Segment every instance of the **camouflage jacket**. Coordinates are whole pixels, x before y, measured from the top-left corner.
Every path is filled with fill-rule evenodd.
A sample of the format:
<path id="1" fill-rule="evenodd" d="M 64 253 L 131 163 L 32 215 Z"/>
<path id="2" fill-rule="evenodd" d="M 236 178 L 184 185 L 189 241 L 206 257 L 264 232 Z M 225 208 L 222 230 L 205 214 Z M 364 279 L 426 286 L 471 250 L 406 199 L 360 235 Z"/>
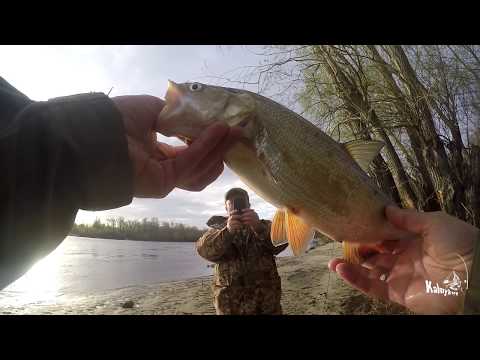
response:
<path id="1" fill-rule="evenodd" d="M 231 235 L 226 226 L 227 217 L 214 216 L 207 223 L 211 228 L 197 242 L 197 250 L 200 255 L 207 260 L 216 263 L 214 275 L 214 284 L 215 288 L 238 287 L 279 287 L 280 281 L 276 266 L 275 257 L 289 245 L 274 246 L 270 239 L 270 222 L 265 220 L 261 221 L 264 226 L 261 233 L 255 233 L 252 229 L 245 227 Z"/>

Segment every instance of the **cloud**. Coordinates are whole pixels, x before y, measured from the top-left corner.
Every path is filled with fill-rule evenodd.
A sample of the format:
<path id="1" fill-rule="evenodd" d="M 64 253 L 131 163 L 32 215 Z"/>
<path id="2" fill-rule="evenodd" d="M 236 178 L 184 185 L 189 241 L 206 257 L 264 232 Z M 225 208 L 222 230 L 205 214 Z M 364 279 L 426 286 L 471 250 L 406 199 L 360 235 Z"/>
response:
<path id="1" fill-rule="evenodd" d="M 135 198 L 130 205 L 121 208 L 105 211 L 93 212 L 79 211 L 76 221 L 78 223 L 92 223 L 96 217 L 103 219 L 110 217 L 115 217 L 122 216 L 129 219 L 138 219 L 156 217 L 161 221 L 168 221 L 179 222 L 203 228 L 207 220 L 214 215 L 224 215 L 224 195 L 231 187 L 240 187 L 244 188 L 249 192 L 251 205 L 258 213 L 261 218 L 271 219 L 275 211 L 274 207 L 266 202 L 258 196 L 235 175 L 227 168 L 217 181 L 210 185 L 201 192 L 190 192 L 178 189 L 174 190 L 166 197 L 162 199 L 141 199 Z"/>

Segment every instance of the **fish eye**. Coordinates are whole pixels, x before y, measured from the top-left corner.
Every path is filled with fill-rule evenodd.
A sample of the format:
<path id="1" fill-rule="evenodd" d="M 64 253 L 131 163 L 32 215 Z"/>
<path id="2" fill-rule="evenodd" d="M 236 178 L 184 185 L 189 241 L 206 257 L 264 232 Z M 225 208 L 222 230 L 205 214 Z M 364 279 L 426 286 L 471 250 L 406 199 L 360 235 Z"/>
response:
<path id="1" fill-rule="evenodd" d="M 202 85 L 198 83 L 192 83 L 189 88 L 190 88 L 191 91 L 198 91 L 202 89 Z"/>

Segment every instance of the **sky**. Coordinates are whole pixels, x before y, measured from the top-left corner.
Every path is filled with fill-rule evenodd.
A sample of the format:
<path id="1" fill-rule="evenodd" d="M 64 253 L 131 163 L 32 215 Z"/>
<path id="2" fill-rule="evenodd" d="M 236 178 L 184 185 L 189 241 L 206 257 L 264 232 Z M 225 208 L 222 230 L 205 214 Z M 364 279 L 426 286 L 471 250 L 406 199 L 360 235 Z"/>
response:
<path id="1" fill-rule="evenodd" d="M 12 85 L 33 100 L 43 101 L 56 97 L 88 92 L 110 92 L 110 96 L 148 94 L 163 98 L 166 91 L 168 78 L 177 82 L 194 81 L 216 84 L 224 84 L 218 77 L 229 77 L 233 74 L 239 74 L 239 69 L 260 64 L 264 58 L 256 54 L 260 49 L 254 46 L 96 46 L 0 46 L 0 75 Z M 189 192 L 177 189 L 172 192 L 164 199 L 134 199 L 130 205 L 111 210 L 94 212 L 79 210 L 75 223 L 92 223 L 95 219 L 122 216 L 126 219 L 138 219 L 156 217 L 161 221 L 170 221 L 203 227 L 210 216 L 224 214 L 223 194 L 232 187 L 242 187 L 249 191 L 252 206 L 258 213 L 261 218 L 272 219 L 275 209 L 256 195 L 232 172 L 227 167 L 223 174 L 213 183 L 201 192 Z M 172 144 L 181 144 L 179 140 L 158 135 L 158 140 Z M 256 91 L 255 86 L 247 89 Z"/>

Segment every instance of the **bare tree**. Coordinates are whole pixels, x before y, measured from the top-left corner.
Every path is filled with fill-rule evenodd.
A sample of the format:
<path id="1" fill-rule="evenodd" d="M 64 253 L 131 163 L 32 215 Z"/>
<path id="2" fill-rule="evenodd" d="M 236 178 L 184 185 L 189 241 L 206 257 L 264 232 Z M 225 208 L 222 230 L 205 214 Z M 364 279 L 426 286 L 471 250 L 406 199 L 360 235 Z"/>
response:
<path id="1" fill-rule="evenodd" d="M 369 172 L 378 185 L 396 201 L 406 207 L 414 207 L 428 211 L 441 210 L 480 225 L 480 111 L 480 47 L 467 45 L 444 46 L 352 45 L 297 46 L 267 46 L 259 53 L 264 59 L 261 65 L 242 70 L 240 83 L 250 86 L 301 113 L 308 119 L 339 141 L 380 139 L 386 144 L 380 156 L 376 158 Z"/>

